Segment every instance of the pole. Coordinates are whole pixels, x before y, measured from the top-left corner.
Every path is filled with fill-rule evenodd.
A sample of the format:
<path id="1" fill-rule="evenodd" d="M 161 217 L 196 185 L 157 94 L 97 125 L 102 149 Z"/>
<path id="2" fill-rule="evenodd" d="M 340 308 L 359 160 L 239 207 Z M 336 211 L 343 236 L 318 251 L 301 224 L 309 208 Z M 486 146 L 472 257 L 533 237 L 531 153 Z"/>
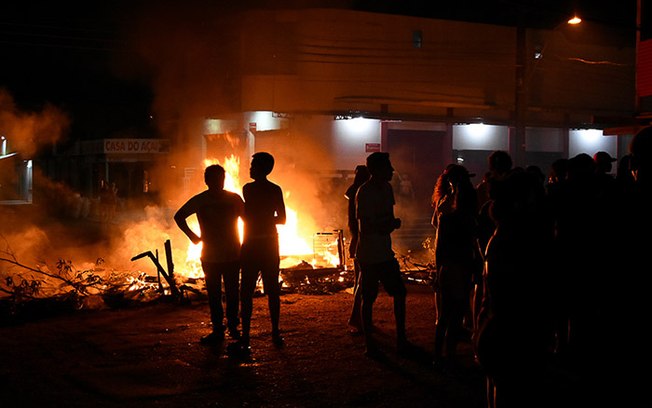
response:
<path id="1" fill-rule="evenodd" d="M 510 148 L 513 160 L 515 166 L 521 166 L 525 167 L 526 163 L 525 150 L 525 140 L 526 126 L 525 126 L 527 107 L 527 99 L 525 79 L 526 61 L 526 30 L 524 26 L 519 23 L 516 28 L 516 52 L 514 114 L 514 118 L 513 137 L 510 137 Z"/>
<path id="2" fill-rule="evenodd" d="M 641 112 L 640 111 L 640 99 L 638 85 L 638 74 L 639 53 L 641 37 L 641 30 L 642 18 L 641 14 L 642 0 L 637 0 L 636 19 L 635 42 L 635 95 L 634 108 L 635 116 L 639 116 Z"/>

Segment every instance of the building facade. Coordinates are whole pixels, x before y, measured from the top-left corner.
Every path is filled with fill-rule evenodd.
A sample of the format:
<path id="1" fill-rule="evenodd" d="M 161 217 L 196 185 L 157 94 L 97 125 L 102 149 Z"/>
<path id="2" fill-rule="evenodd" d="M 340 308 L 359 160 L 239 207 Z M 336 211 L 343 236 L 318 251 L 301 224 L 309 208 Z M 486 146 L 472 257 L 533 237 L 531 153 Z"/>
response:
<path id="1" fill-rule="evenodd" d="M 79 145 L 71 154 L 77 158 L 68 173 L 87 177 L 73 184 L 87 194 L 93 194 L 98 180 L 117 181 L 125 195 L 154 194 L 169 202 L 188 195 L 197 183 L 207 161 L 223 161 L 231 155 L 238 157 L 240 175 L 246 175 L 249 158 L 255 151 L 266 150 L 278 157 L 274 176 L 290 186 L 302 180 L 342 179 L 344 185 L 355 167 L 374 151 L 389 151 L 397 173 L 396 182 L 409 185 L 420 207 L 429 212 L 429 197 L 437 175 L 451 162 L 460 162 L 476 174 L 476 183 L 485 172 L 487 155 L 495 149 L 508 150 L 519 166 L 536 165 L 546 172 L 553 159 L 604 150 L 616 157 L 625 154 L 637 108 L 635 86 L 636 40 L 589 21 L 574 27 L 562 23 L 544 30 L 333 9 L 304 9 L 300 10 L 251 10 L 212 22 L 217 29 L 200 38 L 205 47 L 191 53 L 174 46 L 170 39 L 156 38 L 176 58 L 165 57 L 176 67 L 158 80 L 173 92 L 156 89 L 158 130 L 167 149 L 155 152 L 105 151 L 107 139 Z M 316 194 L 327 195 L 337 189 L 320 186 Z M 127 141 L 142 140 L 132 134 Z M 96 144 L 105 150 L 88 149 Z"/>
<path id="2" fill-rule="evenodd" d="M 630 124 L 636 115 L 635 86 L 635 40 L 591 22 L 575 27 L 563 24 L 544 30 L 329 9 L 277 11 L 248 11 L 226 25 L 232 31 L 227 44 L 221 44 L 220 53 L 230 79 L 219 96 L 222 107 L 201 118 L 181 112 L 180 121 L 170 138 L 175 150 L 187 152 L 174 159 L 177 169 L 192 167 L 208 157 L 220 159 L 226 153 L 215 150 L 215 138 L 238 139 L 244 168 L 253 151 L 266 150 L 283 159 L 291 173 L 336 174 L 352 170 L 374 150 L 390 151 L 399 177 L 408 177 L 419 200 L 427 201 L 436 177 L 450 161 L 463 163 L 480 177 L 486 169 L 486 158 L 493 149 L 509 150 L 519 166 L 538 165 L 545 173 L 553 159 L 604 150 L 617 157 L 625 153 L 630 134 L 610 134 L 610 129 Z"/>

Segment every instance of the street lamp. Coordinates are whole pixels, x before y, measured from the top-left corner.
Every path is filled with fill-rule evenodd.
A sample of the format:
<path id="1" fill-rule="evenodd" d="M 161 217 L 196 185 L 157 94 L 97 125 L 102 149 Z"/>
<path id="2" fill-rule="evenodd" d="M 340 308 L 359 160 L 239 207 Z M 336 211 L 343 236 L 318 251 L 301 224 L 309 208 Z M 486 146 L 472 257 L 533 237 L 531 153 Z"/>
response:
<path id="1" fill-rule="evenodd" d="M 573 40 L 574 46 L 583 48 L 576 51 L 582 51 L 586 49 L 589 56 L 585 57 L 579 54 L 567 57 L 564 62 L 571 64 L 595 67 L 596 71 L 610 65 L 612 67 L 623 66 L 620 61 L 599 60 L 591 53 L 593 49 L 588 46 L 583 46 L 588 32 L 581 33 L 576 30 L 585 30 L 591 27 L 579 28 L 586 23 L 575 13 L 571 18 L 563 18 L 554 28 L 541 30 L 535 29 L 530 30 L 521 23 L 516 26 L 516 36 L 515 53 L 516 59 L 513 127 L 510 136 L 510 144 L 509 148 L 512 153 L 515 165 L 522 166 L 527 165 L 526 142 L 526 131 L 528 124 L 536 122 L 538 117 L 536 113 L 551 105 L 545 90 L 542 86 L 543 82 L 536 82 L 534 90 L 532 88 L 533 79 L 541 80 L 544 71 L 547 79 L 554 79 L 561 80 L 557 84 L 562 85 L 561 76 L 555 76 L 556 70 L 563 70 L 570 75 L 576 71 L 564 69 L 560 64 L 555 64 L 550 59 L 546 62 L 546 48 L 550 45 L 555 46 L 558 37 L 573 39 L 582 34 L 582 40 L 577 41 Z M 557 118 L 564 122 L 562 137 L 563 142 L 562 151 L 567 154 L 568 146 L 567 123 L 570 117 L 565 113 L 563 118 Z M 542 101 L 549 104 L 539 108 L 536 104 Z M 571 52 L 571 48 L 565 48 L 563 52 Z M 559 58 L 558 54 L 553 57 Z"/>
<path id="2" fill-rule="evenodd" d="M 526 74 L 528 66 L 527 39 L 526 36 L 527 30 L 522 24 L 518 24 L 516 28 L 516 58 L 515 81 L 514 116 L 514 120 L 513 137 L 510 137 L 510 150 L 513 154 L 514 163 L 519 166 L 524 166 L 526 159 L 526 127 L 528 104 L 528 96 L 527 85 L 528 79 Z M 581 23 L 582 19 L 575 14 L 568 20 L 559 24 L 550 31 L 555 31 L 560 28 L 567 25 L 575 26 Z M 534 58 L 537 60 L 544 58 L 545 47 L 535 50 Z"/>
<path id="3" fill-rule="evenodd" d="M 576 15 L 572 16 L 567 22 L 567 24 L 572 25 L 576 25 L 581 23 L 582 21 L 582 19 Z"/>

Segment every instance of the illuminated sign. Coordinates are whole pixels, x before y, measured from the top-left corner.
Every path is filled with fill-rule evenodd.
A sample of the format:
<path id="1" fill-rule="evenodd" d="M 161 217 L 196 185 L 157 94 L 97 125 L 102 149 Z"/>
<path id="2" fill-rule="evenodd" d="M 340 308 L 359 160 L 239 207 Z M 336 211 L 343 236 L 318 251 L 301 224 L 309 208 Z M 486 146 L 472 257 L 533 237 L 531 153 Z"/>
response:
<path id="1" fill-rule="evenodd" d="M 168 151 L 167 141 L 156 139 L 103 139 L 103 153 L 163 153 Z"/>
<path id="2" fill-rule="evenodd" d="M 380 143 L 365 143 L 365 151 L 366 153 L 379 152 L 381 151 L 381 147 Z"/>

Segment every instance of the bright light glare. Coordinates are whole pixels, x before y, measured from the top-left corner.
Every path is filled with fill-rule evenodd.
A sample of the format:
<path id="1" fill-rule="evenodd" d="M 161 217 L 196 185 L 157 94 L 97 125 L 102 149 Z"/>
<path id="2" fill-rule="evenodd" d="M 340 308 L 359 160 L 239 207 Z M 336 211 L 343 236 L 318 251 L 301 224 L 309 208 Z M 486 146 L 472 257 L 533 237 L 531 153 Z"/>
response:
<path id="1" fill-rule="evenodd" d="M 575 15 L 576 16 L 574 16 L 568 20 L 568 24 L 572 25 L 576 25 L 581 23 L 582 21 L 583 20 L 579 17 Z"/>
<path id="2" fill-rule="evenodd" d="M 475 137 L 486 137 L 489 129 L 482 123 L 473 123 L 475 124 L 471 124 L 467 125 L 469 130 L 469 134 Z"/>
<path id="3" fill-rule="evenodd" d="M 600 139 L 603 134 L 602 130 L 594 129 L 582 129 L 577 131 L 578 136 L 585 142 L 592 143 L 597 143 Z"/>
<path id="4" fill-rule="evenodd" d="M 348 134 L 353 135 L 368 136 L 371 132 L 375 130 L 374 127 L 378 120 L 370 119 L 366 119 L 362 117 L 358 117 L 352 119 L 343 121 L 339 121 L 340 123 L 345 129 Z"/>

